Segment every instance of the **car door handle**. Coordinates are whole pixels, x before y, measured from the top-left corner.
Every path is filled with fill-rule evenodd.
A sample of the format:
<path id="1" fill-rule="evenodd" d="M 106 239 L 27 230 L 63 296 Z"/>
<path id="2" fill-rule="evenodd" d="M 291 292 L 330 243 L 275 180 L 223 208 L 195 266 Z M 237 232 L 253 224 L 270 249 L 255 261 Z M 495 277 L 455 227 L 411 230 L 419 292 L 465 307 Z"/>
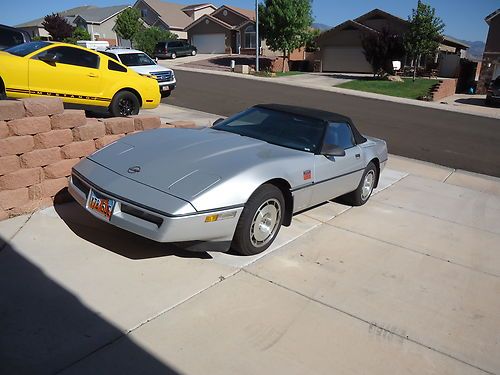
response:
<path id="1" fill-rule="evenodd" d="M 355 154 L 355 156 L 358 160 L 360 158 L 360 154 Z"/>
<path id="2" fill-rule="evenodd" d="M 93 78 L 97 78 L 98 76 L 98 75 L 93 73 L 89 73 L 88 76 L 89 77 Z"/>

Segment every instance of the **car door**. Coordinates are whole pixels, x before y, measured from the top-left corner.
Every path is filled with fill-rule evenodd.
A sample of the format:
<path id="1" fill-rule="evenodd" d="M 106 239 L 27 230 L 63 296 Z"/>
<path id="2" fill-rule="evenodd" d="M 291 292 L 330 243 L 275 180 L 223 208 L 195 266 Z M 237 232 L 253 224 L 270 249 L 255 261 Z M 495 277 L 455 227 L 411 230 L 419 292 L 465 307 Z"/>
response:
<path id="1" fill-rule="evenodd" d="M 361 179 L 364 170 L 362 149 L 356 145 L 350 125 L 346 122 L 329 123 L 325 133 L 324 144 L 337 145 L 345 151 L 345 156 L 337 156 L 315 155 L 314 178 L 314 184 L 312 188 L 312 204 L 318 204 L 352 191 L 356 189 Z"/>
<path id="2" fill-rule="evenodd" d="M 82 49 L 68 46 L 56 46 L 40 53 L 32 57 L 29 62 L 29 84 L 31 95 L 36 96 L 43 95 L 63 97 L 64 101 L 79 104 L 99 104 L 94 102 L 102 96 L 101 77 L 99 66 L 100 58 L 96 53 Z M 42 59 L 50 60 L 53 55 L 53 61 L 42 61 Z"/>

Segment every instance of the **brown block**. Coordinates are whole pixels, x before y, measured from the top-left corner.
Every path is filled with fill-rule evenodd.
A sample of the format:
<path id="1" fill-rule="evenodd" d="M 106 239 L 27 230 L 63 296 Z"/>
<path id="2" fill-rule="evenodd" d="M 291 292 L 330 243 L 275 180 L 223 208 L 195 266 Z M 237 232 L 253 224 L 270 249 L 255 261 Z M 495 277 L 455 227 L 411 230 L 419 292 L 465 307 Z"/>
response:
<path id="1" fill-rule="evenodd" d="M 9 218 L 9 214 L 8 212 L 4 210 L 0 210 L 0 221 L 5 220 Z"/>
<path id="2" fill-rule="evenodd" d="M 123 135 L 106 135 L 102 137 L 95 140 L 95 144 L 97 149 L 99 149 L 123 137 Z"/>
<path id="3" fill-rule="evenodd" d="M 17 170 L 21 168 L 20 161 L 19 157 L 16 155 L 12 155 L 8 156 L 0 157 L 0 175 L 3 175 Z"/>
<path id="4" fill-rule="evenodd" d="M 22 167 L 26 168 L 30 168 L 49 165 L 58 161 L 62 160 L 61 150 L 58 146 L 53 148 L 45 149 L 40 149 L 36 150 L 23 154 L 20 158 Z"/>
<path id="5" fill-rule="evenodd" d="M 10 130 L 11 134 L 20 136 L 23 135 L 33 135 L 39 133 L 47 132 L 51 130 L 50 118 L 47 116 L 43 116 L 41 117 L 27 117 L 20 119 L 9 121 L 8 126 Z"/>
<path id="6" fill-rule="evenodd" d="M 125 118 L 117 117 L 115 118 L 111 118 L 103 120 L 106 130 L 106 134 L 115 134 L 113 135 L 121 134 L 125 134 L 131 132 L 135 130 L 134 125 L 134 120 L 131 118 Z"/>
<path id="7" fill-rule="evenodd" d="M 62 177 L 62 178 L 44 180 L 41 184 L 41 190 L 42 198 L 53 197 L 61 190 L 67 187 L 68 183 L 68 179 L 66 177 Z"/>
<path id="8" fill-rule="evenodd" d="M 0 190 L 11 190 L 29 186 L 41 182 L 43 178 L 42 169 L 40 168 L 31 168 L 27 169 L 20 169 L 14 172 L 9 173 L 0 177 Z"/>
<path id="9" fill-rule="evenodd" d="M 92 140 L 97 138 L 102 137 L 106 134 L 105 126 L 103 123 L 96 120 L 91 121 L 88 119 L 86 124 L 82 126 L 73 129 L 73 134 L 76 141 Z"/>
<path id="10" fill-rule="evenodd" d="M 78 157 L 77 159 L 68 159 L 57 162 L 49 165 L 43 168 L 46 178 L 53 178 L 51 179 L 69 176 L 71 172 L 72 167 L 79 161 Z"/>
<path id="11" fill-rule="evenodd" d="M 155 116 L 141 115 L 138 115 L 134 116 L 129 116 L 134 120 L 134 124 L 135 130 L 145 130 L 158 128 L 161 126 L 161 122 L 159 117 Z"/>
<path id="12" fill-rule="evenodd" d="M 11 216 L 16 216 L 30 213 L 34 212 L 39 209 L 45 208 L 50 206 L 54 203 L 53 202 L 51 198 L 43 198 L 43 199 L 32 201 L 20 206 L 12 208 L 9 212 Z"/>
<path id="13" fill-rule="evenodd" d="M 9 129 L 6 122 L 4 121 L 0 121 L 0 139 L 7 138 L 9 135 Z"/>
<path id="14" fill-rule="evenodd" d="M 43 149 L 50 148 L 58 146 L 62 146 L 72 142 L 73 140 L 73 134 L 71 129 L 62 129 L 60 130 L 53 130 L 43 133 L 36 134 L 34 137 L 35 147 L 39 149 Z"/>
<path id="15" fill-rule="evenodd" d="M 21 101 L 13 100 L 0 100 L 0 120 L 12 120 L 22 118 L 25 116 L 25 109 L 23 104 Z"/>
<path id="16" fill-rule="evenodd" d="M 0 157 L 3 156 L 21 154 L 30 151 L 34 149 L 34 140 L 32 136 L 14 136 L 9 138 L 0 139 Z"/>
<path id="17" fill-rule="evenodd" d="M 25 98 L 21 100 L 26 111 L 26 116 L 48 116 L 63 113 L 64 109 L 62 100 L 59 98 Z"/>
<path id="18" fill-rule="evenodd" d="M 81 126 L 85 125 L 87 121 L 84 110 L 78 110 L 68 109 L 70 110 L 65 110 L 62 114 L 58 114 L 51 116 L 51 123 L 52 129 L 67 129 Z"/>
<path id="19" fill-rule="evenodd" d="M 179 120 L 180 121 L 175 121 L 168 123 L 171 125 L 172 125 L 177 128 L 195 128 L 196 126 L 196 125 L 193 121 L 189 121 Z"/>
<path id="20" fill-rule="evenodd" d="M 61 149 L 64 158 L 68 159 L 77 158 L 90 155 L 92 153 L 96 150 L 95 144 L 93 140 L 87 140 L 89 141 L 74 142 L 64 146 Z"/>
<path id="21" fill-rule="evenodd" d="M 28 188 L 22 188 L 20 189 L 10 190 L 6 190 L 0 191 L 0 209 L 5 210 L 11 209 L 11 208 L 25 204 L 29 201 Z"/>

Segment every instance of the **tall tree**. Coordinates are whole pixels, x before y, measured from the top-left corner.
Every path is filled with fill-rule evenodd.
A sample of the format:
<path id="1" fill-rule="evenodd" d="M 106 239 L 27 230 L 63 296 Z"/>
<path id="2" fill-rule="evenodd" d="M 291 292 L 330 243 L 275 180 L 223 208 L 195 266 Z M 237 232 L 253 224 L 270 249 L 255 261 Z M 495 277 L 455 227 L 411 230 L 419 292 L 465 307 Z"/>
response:
<path id="1" fill-rule="evenodd" d="M 119 36 L 132 42 L 136 34 L 143 26 L 142 22 L 140 18 L 140 12 L 135 8 L 127 8 L 117 17 L 115 29 Z"/>
<path id="2" fill-rule="evenodd" d="M 82 40 L 91 40 L 91 37 L 88 31 L 84 28 L 79 26 L 75 28 L 72 34 L 72 36 L 64 39 L 64 42 L 68 43 L 77 44 L 77 41 Z"/>
<path id="3" fill-rule="evenodd" d="M 274 51 L 283 51 L 283 71 L 288 54 L 297 48 L 303 46 L 310 37 L 310 29 L 313 21 L 311 0 L 265 0 L 263 4 L 259 4 L 259 27 L 261 31 L 262 37 L 266 39 L 267 45 Z"/>
<path id="4" fill-rule="evenodd" d="M 362 45 L 365 57 L 372 67 L 374 75 L 394 74 L 394 71 L 392 61 L 401 59 L 404 55 L 403 39 L 400 35 L 393 33 L 385 27 L 381 32 L 368 33 L 363 36 Z"/>
<path id="5" fill-rule="evenodd" d="M 406 52 L 412 57 L 414 64 L 413 80 L 415 81 L 417 67 L 422 56 L 431 55 L 436 53 L 442 38 L 442 33 L 445 26 L 442 20 L 437 16 L 434 8 L 418 0 L 417 8 L 412 10 L 412 14 L 408 19 L 410 23 L 408 31 L 405 35 L 404 42 Z"/>
<path id="6" fill-rule="evenodd" d="M 146 28 L 142 25 L 140 29 L 135 35 L 134 38 L 134 43 L 135 47 L 143 51 L 149 55 L 153 56 L 155 47 L 158 42 L 168 40 L 176 39 L 179 37 L 177 35 L 172 33 L 169 31 L 155 27 Z"/>
<path id="7" fill-rule="evenodd" d="M 67 22 L 65 18 L 61 17 L 58 13 L 52 13 L 52 14 L 45 16 L 42 25 L 45 29 L 50 35 L 54 41 L 62 41 L 72 36 L 74 29 L 74 27 Z"/>

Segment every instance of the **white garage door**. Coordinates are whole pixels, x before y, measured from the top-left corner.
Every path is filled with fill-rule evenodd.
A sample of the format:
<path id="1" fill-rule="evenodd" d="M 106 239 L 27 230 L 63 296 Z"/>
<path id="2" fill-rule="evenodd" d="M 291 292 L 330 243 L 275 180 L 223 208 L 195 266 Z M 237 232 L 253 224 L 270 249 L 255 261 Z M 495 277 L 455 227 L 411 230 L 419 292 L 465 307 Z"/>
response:
<path id="1" fill-rule="evenodd" d="M 371 66 L 365 58 L 362 47 L 325 47 L 323 50 L 322 65 L 323 71 L 341 72 L 372 73 L 372 69 Z"/>
<path id="2" fill-rule="evenodd" d="M 198 53 L 225 53 L 225 34 L 200 34 L 198 35 L 192 35 L 192 44 L 198 49 Z"/>

